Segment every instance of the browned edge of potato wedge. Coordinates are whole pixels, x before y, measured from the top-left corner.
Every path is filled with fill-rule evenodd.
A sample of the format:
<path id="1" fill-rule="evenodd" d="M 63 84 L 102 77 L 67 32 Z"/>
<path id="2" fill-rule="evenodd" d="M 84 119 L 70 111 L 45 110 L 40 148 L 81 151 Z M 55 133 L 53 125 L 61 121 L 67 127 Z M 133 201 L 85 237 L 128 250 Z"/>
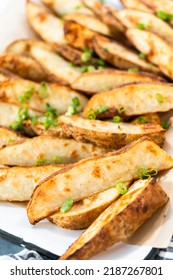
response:
<path id="1" fill-rule="evenodd" d="M 140 180 L 134 183 L 128 192 L 113 203 L 104 211 L 100 215 L 91 225 L 88 229 L 86 229 L 74 243 L 67 250 L 60 258 L 60 260 L 85 260 L 89 259 L 93 256 L 107 249 L 111 246 L 116 243 L 124 240 L 129 237 L 148 219 L 156 212 L 156 210 L 162 207 L 167 203 L 169 199 L 167 195 L 159 184 L 155 181 L 156 180 L 152 178 L 142 181 Z"/>
<path id="2" fill-rule="evenodd" d="M 138 172 L 139 168 L 145 168 L 149 170 L 154 168 L 157 172 L 173 168 L 173 160 L 167 153 L 151 140 L 147 137 L 143 137 L 136 141 L 117 151 L 100 156 L 88 158 L 77 163 L 71 167 L 55 173 L 37 186 L 27 207 L 28 218 L 31 224 L 35 224 L 41 220 L 55 213 L 62 205 L 65 200 L 70 197 L 74 202 L 90 196 L 113 187 L 119 182 L 123 183 L 132 181 L 138 178 Z"/>
<path id="3" fill-rule="evenodd" d="M 69 163 L 73 163 L 85 158 L 104 154 L 110 150 L 101 148 L 89 143 L 78 142 L 72 139 L 65 139 L 49 136 L 39 136 L 33 138 L 24 140 L 6 147 L 0 149 L 0 164 L 12 166 L 29 166 L 38 165 L 44 163 L 54 164 L 57 163 L 65 164 Z M 13 155 L 13 157 L 10 156 Z"/>
<path id="4" fill-rule="evenodd" d="M 0 67 L 4 68 L 21 77 L 25 79 L 32 80 L 38 82 L 40 82 L 44 80 L 47 80 L 47 76 L 44 70 L 39 63 L 32 58 L 31 57 L 19 54 L 7 53 L 5 53 L 0 55 Z"/>
<path id="5" fill-rule="evenodd" d="M 71 85 L 72 88 L 86 93 L 87 95 L 91 96 L 97 93 L 104 91 L 110 90 L 118 86 L 130 83 L 139 82 L 155 82 L 153 81 L 161 82 L 165 82 L 166 80 L 159 76 L 153 75 L 155 74 L 139 71 L 137 70 L 139 69 L 133 69 L 133 68 L 128 71 L 124 71 L 111 69 L 99 70 L 91 72 L 84 73 L 79 76 Z M 134 71 L 135 72 L 131 72 L 129 71 Z"/>
<path id="6" fill-rule="evenodd" d="M 33 191 L 37 184 L 55 172 L 65 167 L 64 165 L 48 165 L 46 166 L 41 166 L 23 167 L 25 166 L 19 167 L 3 168 L 2 170 L 0 167 L 0 175 L 1 179 L 0 184 L 0 201 L 29 201 L 31 197 Z"/>
<path id="7" fill-rule="evenodd" d="M 93 40 L 94 48 L 96 52 L 102 59 L 107 61 L 108 62 L 112 65 L 120 69 L 127 70 L 125 69 L 133 68 L 137 68 L 143 71 L 145 71 L 160 74 L 160 70 L 156 67 L 152 65 L 147 61 L 144 59 L 140 58 L 138 53 L 124 46 L 118 42 L 114 40 L 104 37 L 100 35 L 96 35 Z"/>
<path id="8" fill-rule="evenodd" d="M 140 0 L 120 0 L 124 6 L 128 8 L 132 8 L 137 10 L 144 11 L 152 13 L 152 9 L 151 9 Z"/>
<path id="9" fill-rule="evenodd" d="M 78 141 L 90 142 L 98 146 L 110 149 L 115 149 L 115 150 L 119 149 L 136 140 L 143 136 L 147 136 L 151 138 L 154 142 L 160 146 L 162 146 L 165 140 L 165 131 L 159 124 L 149 123 L 141 125 L 135 125 L 135 124 L 119 122 L 119 123 L 108 122 L 97 120 L 90 120 L 77 116 L 64 116 L 59 116 L 59 123 L 62 129 L 66 135 L 71 136 Z"/>
<path id="10" fill-rule="evenodd" d="M 173 84 L 163 83 L 151 82 L 149 83 L 136 83 L 128 84 L 121 86 L 115 88 L 115 89 L 105 92 L 98 93 L 91 97 L 84 110 L 83 114 L 87 119 L 92 112 L 97 112 L 98 109 L 103 106 L 107 106 L 107 110 L 104 113 L 96 115 L 97 118 L 110 118 L 116 115 L 119 115 L 123 117 L 128 117 L 138 115 L 157 112 L 166 112 L 173 109 Z"/>

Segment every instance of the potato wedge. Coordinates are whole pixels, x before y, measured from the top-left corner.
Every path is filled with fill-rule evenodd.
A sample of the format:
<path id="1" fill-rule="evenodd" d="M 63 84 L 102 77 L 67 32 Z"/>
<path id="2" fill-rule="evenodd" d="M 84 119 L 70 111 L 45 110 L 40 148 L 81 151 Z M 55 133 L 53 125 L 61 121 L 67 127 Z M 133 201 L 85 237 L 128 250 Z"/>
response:
<path id="1" fill-rule="evenodd" d="M 64 35 L 64 29 L 63 22 L 62 20 L 46 10 L 45 8 L 34 3 L 28 1 L 26 5 L 26 11 L 27 17 L 31 26 L 36 33 L 44 40 L 48 42 L 50 42 L 57 45 L 66 43 L 66 41 Z"/>
<path id="2" fill-rule="evenodd" d="M 140 126 L 128 123 L 118 122 L 120 123 L 107 122 L 96 120 L 89 120 L 76 116 L 64 116 L 59 117 L 59 123 L 62 129 L 67 136 L 71 136 L 78 141 L 88 141 L 98 146 L 104 147 L 109 149 L 113 149 L 117 150 L 134 141 L 142 137 L 143 136 L 147 136 L 151 138 L 154 142 L 160 146 L 162 146 L 165 140 L 165 131 L 160 125 L 151 123 L 147 124 L 140 125 Z"/>
<path id="3" fill-rule="evenodd" d="M 122 149 L 103 156 L 93 157 L 83 160 L 71 167 L 58 172 L 37 186 L 28 205 L 27 210 L 29 220 L 31 224 L 34 224 L 56 212 L 67 198 L 72 198 L 74 202 L 111 188 L 115 186 L 119 182 L 124 182 L 131 181 L 138 178 L 137 172 L 139 168 L 153 169 L 154 168 L 158 171 L 173 168 L 173 159 L 167 155 L 165 151 L 163 150 L 151 140 L 146 137 L 144 137 L 134 142 Z"/>
<path id="4" fill-rule="evenodd" d="M 46 136 L 40 136 L 30 139 L 26 140 L 16 144 L 11 145 L 7 147 L 0 149 L 0 164 L 12 166 L 30 166 L 48 164 L 63 163 L 61 164 L 73 163 L 86 158 L 93 156 L 101 155 L 106 153 L 109 149 L 100 148 L 88 143 L 81 143 L 76 141 L 72 139 L 61 139 L 56 137 Z M 13 157 L 10 156 L 13 155 Z"/>
<path id="5" fill-rule="evenodd" d="M 38 110 L 43 113 L 47 111 L 46 103 L 48 103 L 57 110 L 59 114 L 63 114 L 67 112 L 68 108 L 72 103 L 73 98 L 77 98 L 80 104 L 77 109 L 80 113 L 87 104 L 88 99 L 83 95 L 67 87 L 61 85 L 50 83 L 52 84 L 43 82 L 40 84 L 25 80 L 11 80 L 6 82 L 0 82 L 0 100 L 11 103 L 14 103 L 22 107 L 24 103 L 26 107 L 34 110 Z M 27 94 L 28 92 L 29 96 L 26 100 Z"/>
<path id="6" fill-rule="evenodd" d="M 154 32 L 159 35 L 163 37 L 172 44 L 173 44 L 173 30 L 170 25 L 169 25 L 165 22 L 154 15 L 153 14 L 131 9 L 125 9 L 117 12 L 117 16 L 118 18 L 121 22 L 127 29 L 136 28 L 140 29 L 140 28 Z"/>
<path id="7" fill-rule="evenodd" d="M 121 23 L 117 18 L 116 15 L 117 11 L 113 8 L 112 7 L 102 3 L 98 1 L 93 0 L 87 1 L 89 0 L 83 0 L 83 1 L 87 7 L 88 4 L 88 6 L 96 15 L 102 21 L 109 27 L 114 36 L 122 35 L 125 30 L 123 25 Z"/>
<path id="8" fill-rule="evenodd" d="M 56 172 L 61 169 L 64 168 L 64 165 L 50 165 L 46 166 L 24 167 L 16 167 L 6 168 L 0 169 L 0 175 L 1 179 L 0 184 L 0 201 L 29 201 L 31 197 L 33 191 L 37 184 L 55 172 Z"/>
<path id="9" fill-rule="evenodd" d="M 26 56 L 18 54 L 13 54 L 7 53 L 5 54 L 1 54 L 0 57 L 0 67 L 4 68 L 19 76 L 20 76 L 25 79 L 31 80 L 39 82 L 47 79 L 47 76 L 45 72 L 39 63 L 34 60 L 33 58 Z"/>
<path id="10" fill-rule="evenodd" d="M 99 92 L 103 91 L 110 90 L 118 86 L 130 83 L 139 82 L 151 82 L 158 81 L 163 82 L 166 80 L 158 76 L 150 74 L 152 73 L 142 72 L 130 72 L 131 71 L 135 71 L 139 70 L 134 68 L 130 69 L 129 68 L 129 72 L 125 71 L 116 70 L 110 69 L 103 70 L 99 70 L 95 72 L 89 72 L 81 74 L 71 85 L 72 88 L 81 91 L 85 92 L 88 95 L 92 95 Z"/>
<path id="11" fill-rule="evenodd" d="M 137 10 L 149 12 L 152 12 L 152 10 L 147 6 L 143 3 L 142 2 L 141 0 L 120 0 L 123 4 L 124 6 L 128 8 L 132 8 Z"/>
<path id="12" fill-rule="evenodd" d="M 114 66 L 120 69 L 138 68 L 143 71 L 151 72 L 159 74 L 159 69 L 143 59 L 140 58 L 138 54 L 117 42 L 115 41 L 99 35 L 96 35 L 93 40 L 94 44 L 94 48 L 97 54 L 104 60 L 105 60 Z"/>
<path id="13" fill-rule="evenodd" d="M 146 180 L 140 180 L 134 183 L 128 192 L 113 203 L 103 212 L 100 215 L 91 225 L 88 229 L 82 233 L 80 237 L 74 242 L 60 258 L 60 260 L 83 260 L 89 259 L 93 256 L 105 250 L 117 242 L 122 241 L 129 237 L 149 218 L 155 213 L 157 209 L 163 206 L 167 203 L 169 199 L 167 195 L 160 186 L 153 178 Z"/>
<path id="14" fill-rule="evenodd" d="M 101 21 L 97 18 L 93 16 L 80 13 L 76 14 L 76 13 L 72 14 L 69 14 L 64 17 L 65 20 L 70 20 L 74 21 L 79 24 L 94 32 L 102 34 L 107 36 L 111 36 L 112 35 L 111 31 L 108 26 Z"/>
<path id="15" fill-rule="evenodd" d="M 8 129 L 4 127 L 0 127 L 0 148 L 2 148 L 2 147 L 13 143 L 13 144 L 21 140 L 24 140 L 24 137 L 18 133 L 17 133 L 14 131 L 10 129 Z"/>
<path id="16" fill-rule="evenodd" d="M 91 14 L 91 15 L 93 14 L 91 10 L 85 7 L 81 0 L 61 0 L 41 0 L 42 2 L 50 8 L 54 10 L 59 16 L 63 16 L 67 14 L 76 13 L 80 13 Z"/>
<path id="17" fill-rule="evenodd" d="M 155 1 L 149 0 L 142 0 L 140 1 L 144 4 L 150 9 L 154 12 L 156 13 L 160 11 L 164 11 L 166 13 L 173 15 L 172 11 L 173 7 L 173 2 L 169 0 L 153 0 Z M 171 24 L 172 26 L 173 22 L 172 20 L 168 22 L 172 23 Z"/>
<path id="18" fill-rule="evenodd" d="M 93 39 L 96 33 L 93 31 L 72 20 L 65 20 L 64 25 L 65 38 L 72 47 L 82 50 L 87 49 L 92 49 L 93 47 Z"/>
<path id="19" fill-rule="evenodd" d="M 18 119 L 18 116 L 19 110 L 21 107 L 16 105 L 16 104 L 9 103 L 0 101 L 0 126 L 5 126 L 3 127 L 11 128 L 12 123 Z M 32 109 L 28 110 L 29 115 L 31 116 L 35 115 L 40 116 L 40 112 L 35 110 L 30 110 Z"/>
<path id="20" fill-rule="evenodd" d="M 128 29 L 130 30 L 127 30 L 126 34 L 130 41 L 134 44 L 136 48 L 146 55 L 149 60 L 153 63 L 157 65 L 164 74 L 170 78 L 173 79 L 173 69 L 172 65 L 173 59 L 173 50 L 172 45 L 171 45 L 165 40 L 161 37 L 154 33 L 146 30 L 132 29 Z"/>
<path id="21" fill-rule="evenodd" d="M 49 51 L 39 47 L 33 46 L 30 51 L 35 60 L 38 61 L 45 70 L 47 73 L 49 77 L 49 81 L 54 82 L 58 82 L 64 85 L 68 85 L 75 81 L 80 75 L 81 73 L 80 68 L 76 67 L 72 67 L 68 61 L 51 51 Z"/>
<path id="22" fill-rule="evenodd" d="M 87 104 L 84 110 L 84 116 L 88 118 L 91 113 L 96 112 L 96 118 L 108 118 L 118 114 L 124 116 L 128 117 L 138 115 L 157 112 L 164 112 L 168 111 L 173 108 L 173 85 L 166 83 L 158 83 L 155 82 L 151 83 L 137 83 L 120 86 L 110 91 L 98 93 L 91 98 Z M 108 108 L 106 112 L 102 114 L 97 114 L 97 110 L 103 106 L 107 106 Z"/>
<path id="23" fill-rule="evenodd" d="M 118 199 L 120 195 L 117 191 L 116 188 L 111 188 L 107 190 L 86 198 L 74 203 L 73 207 L 66 213 L 63 213 L 59 210 L 54 214 L 49 217 L 48 218 L 49 221 L 58 226 L 61 227 L 73 230 L 79 230 L 84 229 L 91 225 L 92 222 L 112 203 L 117 199 Z"/>
<path id="24" fill-rule="evenodd" d="M 5 81 L 7 81 L 11 79 L 20 79 L 20 77 L 7 70 L 4 68 L 0 68 L 0 82 Z"/>

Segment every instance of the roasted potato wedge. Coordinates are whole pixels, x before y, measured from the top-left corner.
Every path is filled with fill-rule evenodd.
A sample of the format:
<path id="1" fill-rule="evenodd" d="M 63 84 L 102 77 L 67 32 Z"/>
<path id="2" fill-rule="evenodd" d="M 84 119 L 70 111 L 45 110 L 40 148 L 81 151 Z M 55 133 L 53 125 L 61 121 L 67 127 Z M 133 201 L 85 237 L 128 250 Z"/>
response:
<path id="1" fill-rule="evenodd" d="M 80 13 L 77 14 L 75 13 L 73 14 L 69 14 L 64 17 L 65 20 L 70 20 L 74 21 L 79 24 L 94 32 L 102 34 L 107 36 L 111 36 L 112 35 L 111 31 L 108 26 L 101 21 L 97 18 L 93 16 Z"/>
<path id="2" fill-rule="evenodd" d="M 117 150 L 130 143 L 144 136 L 148 136 L 149 137 L 160 146 L 162 146 L 165 140 L 165 131 L 160 125 L 156 124 L 148 123 L 150 124 L 144 124 L 139 126 L 134 124 L 119 122 L 120 123 L 107 122 L 96 120 L 89 120 L 76 116 L 64 116 L 59 117 L 59 123 L 62 129 L 67 136 L 71 136 L 78 141 L 88 141 L 98 146 L 104 147 L 109 149 L 113 149 Z"/>
<path id="3" fill-rule="evenodd" d="M 64 167 L 64 165 L 47 165 L 49 166 L 45 166 L 23 167 L 16 167 L 6 168 L 0 169 L 0 175 L 1 179 L 0 184 L 0 201 L 29 201 L 31 197 L 33 191 L 37 184 L 55 172 L 56 172 Z"/>
<path id="4" fill-rule="evenodd" d="M 4 68 L 0 68 L 0 82 L 5 81 L 7 81 L 11 79 L 20 79 L 20 77 L 7 70 Z"/>
<path id="5" fill-rule="evenodd" d="M 173 49 L 171 44 L 170 44 L 165 40 L 161 37 L 154 33 L 146 30 L 132 29 L 128 29 L 130 30 L 127 30 L 126 34 L 130 41 L 134 44 L 136 48 L 146 55 L 149 60 L 153 63 L 157 65 L 164 74 L 170 78 L 173 79 L 173 70 L 172 66 L 173 60 Z"/>
<path id="6" fill-rule="evenodd" d="M 26 5 L 26 11 L 27 17 L 31 26 L 36 33 L 44 40 L 46 41 L 57 45 L 66 43 L 66 41 L 64 35 L 64 30 L 63 21 L 48 11 L 43 7 L 36 4 L 28 1 Z"/>
<path id="7" fill-rule="evenodd" d="M 162 82 L 166 81 L 162 78 L 158 76 L 145 72 L 138 72 L 138 69 L 133 68 L 128 71 L 123 71 L 110 69 L 94 71 L 81 74 L 71 85 L 72 88 L 81 91 L 85 92 L 88 95 L 92 95 L 99 92 L 103 91 L 110 90 L 118 86 L 130 83 L 139 82 L 151 82 L 158 81 Z M 135 72 L 130 72 L 130 71 L 134 71 Z"/>
<path id="8" fill-rule="evenodd" d="M 32 58 L 28 56 L 26 56 L 19 54 L 14 54 L 6 53 L 0 55 L 0 67 L 4 68 L 19 76 L 20 76 L 25 79 L 32 80 L 38 82 L 45 80 L 47 80 L 47 76 L 45 72 L 39 63 Z"/>
<path id="9" fill-rule="evenodd" d="M 0 82 L 0 100 L 11 103 L 17 104 L 22 107 L 24 103 L 26 107 L 34 110 L 38 110 L 43 113 L 47 111 L 46 104 L 48 103 L 57 110 L 59 114 L 63 114 L 67 112 L 68 108 L 72 103 L 73 98 L 77 98 L 80 104 L 77 109 L 80 113 L 87 104 L 88 99 L 83 95 L 67 87 L 61 85 L 55 84 L 50 84 L 43 82 L 40 84 L 25 80 L 12 80 L 5 82 Z"/>
<path id="10" fill-rule="evenodd" d="M 59 210 L 54 214 L 49 217 L 48 218 L 49 221 L 58 226 L 69 229 L 73 230 L 77 230 L 84 229 L 91 225 L 92 222 L 112 203 L 117 199 L 118 199 L 120 195 L 117 191 L 116 188 L 111 188 L 107 190 L 86 198 L 74 203 L 73 207 L 66 213 L 63 213 Z"/>
<path id="11" fill-rule="evenodd" d="M 117 16 L 118 18 L 124 26 L 128 29 L 135 28 L 148 30 L 154 32 L 159 35 L 163 37 L 172 44 L 173 44 L 173 30 L 170 25 L 169 25 L 165 22 L 154 15 L 153 14 L 131 9 L 124 9 L 117 12 Z"/>
<path id="12" fill-rule="evenodd" d="M 18 133 L 17 133 L 14 131 L 10 129 L 8 129 L 4 127 L 0 127 L 0 148 L 2 148 L 2 147 L 13 143 L 13 144 L 19 141 L 24 139 L 24 137 Z"/>
<path id="13" fill-rule="evenodd" d="M 71 84 L 73 82 L 80 76 L 81 72 L 79 67 L 72 67 L 69 62 L 57 54 L 51 51 L 49 51 L 39 47 L 33 46 L 30 51 L 32 56 L 34 57 L 34 59 L 40 63 L 47 73 L 49 77 L 49 81 L 54 82 L 59 82 L 60 84 L 67 85 Z"/>
<path id="14" fill-rule="evenodd" d="M 100 148 L 88 143 L 84 143 L 78 142 L 72 139 L 61 139 L 56 137 L 46 136 L 38 136 L 28 140 L 22 141 L 4 148 L 0 149 L 0 164 L 12 166 L 30 166 L 48 164 L 63 163 L 61 164 L 73 163 L 86 158 L 93 156 L 101 155 L 106 153 L 109 149 Z M 13 155 L 13 157 L 10 156 Z"/>
<path id="15" fill-rule="evenodd" d="M 115 41 L 99 35 L 96 35 L 93 40 L 94 44 L 94 48 L 97 54 L 104 60 L 105 60 L 114 66 L 120 69 L 124 69 L 125 70 L 131 68 L 137 68 L 143 71 L 151 72 L 159 74 L 159 69 L 143 59 L 141 59 L 137 53 Z"/>
<path id="16" fill-rule="evenodd" d="M 97 118 L 107 118 L 112 117 L 116 115 L 120 115 L 128 117 L 138 115 L 157 112 L 164 112 L 168 111 L 173 108 L 173 85 L 166 83 L 158 83 L 155 82 L 151 83 L 137 83 L 120 86 L 110 91 L 98 93 L 91 98 L 87 104 L 84 110 L 84 116 L 87 117 L 95 112 Z M 100 114 L 96 111 L 103 106 L 107 106 L 105 113 Z"/>
<path id="17" fill-rule="evenodd" d="M 124 182 L 131 181 L 138 178 L 138 172 L 139 168 L 153 169 L 154 168 L 158 171 L 173 168 L 173 159 L 163 150 L 151 140 L 146 137 L 144 137 L 134 142 L 122 149 L 103 156 L 93 157 L 81 161 L 71 167 L 58 172 L 37 186 L 28 205 L 27 210 L 29 220 L 32 225 L 47 217 L 55 213 L 62 205 L 65 200 L 70 197 L 75 202 L 115 186 L 119 182 Z"/>
<path id="18" fill-rule="evenodd" d="M 82 50 L 87 49 L 92 49 L 93 47 L 93 39 L 96 33 L 95 32 L 80 24 L 72 20 L 65 20 L 64 25 L 65 38 L 72 47 Z"/>
<path id="19" fill-rule="evenodd" d="M 16 105 L 16 104 L 9 103 L 0 101 L 0 126 L 3 126 L 9 128 L 11 127 L 12 123 L 18 119 L 18 116 L 19 110 L 21 107 Z M 35 115 L 40 116 L 40 112 L 38 111 L 29 109 L 28 112 L 30 116 L 31 116 Z"/>
<path id="20" fill-rule="evenodd" d="M 120 0 L 123 4 L 125 7 L 134 9 L 148 12 L 152 12 L 152 10 L 147 6 L 143 3 L 142 2 L 141 0 Z"/>
<path id="21" fill-rule="evenodd" d="M 81 0 L 70 0 L 70 3 L 69 0 L 41 0 L 42 2 L 50 8 L 54 10 L 59 16 L 63 16 L 67 14 L 76 13 L 82 13 L 89 14 L 93 14 L 91 10 L 85 7 Z"/>
<path id="22" fill-rule="evenodd" d="M 81 235 L 67 250 L 60 258 L 60 260 L 85 260 L 89 259 L 93 256 L 107 249 L 107 248 L 120 241 L 123 241 L 127 238 L 131 236 L 144 222 L 154 214 L 157 209 L 163 206 L 167 203 L 169 199 L 167 195 L 161 187 L 153 178 L 146 180 L 140 180 L 134 183 L 134 184 L 126 194 L 122 196 L 116 201 L 109 206 L 106 210 L 102 212 L 98 218 L 93 222 L 89 228 L 84 231 Z"/>
<path id="23" fill-rule="evenodd" d="M 142 0 L 140 1 L 144 4 L 150 9 L 154 12 L 156 13 L 160 11 L 164 11 L 165 13 L 172 14 L 173 4 L 173 2 L 169 0 L 153 0 L 155 1 L 149 0 Z M 173 21 L 171 20 L 170 22 L 172 26 L 173 22 Z"/>

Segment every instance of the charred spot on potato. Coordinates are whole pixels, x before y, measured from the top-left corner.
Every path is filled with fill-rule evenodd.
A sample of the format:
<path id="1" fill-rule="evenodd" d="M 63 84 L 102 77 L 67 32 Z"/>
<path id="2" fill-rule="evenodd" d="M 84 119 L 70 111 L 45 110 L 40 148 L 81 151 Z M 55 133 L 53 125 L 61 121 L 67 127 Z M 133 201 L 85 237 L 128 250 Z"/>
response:
<path id="1" fill-rule="evenodd" d="M 99 166 L 95 166 L 92 172 L 92 175 L 97 178 L 101 178 L 101 171 Z"/>

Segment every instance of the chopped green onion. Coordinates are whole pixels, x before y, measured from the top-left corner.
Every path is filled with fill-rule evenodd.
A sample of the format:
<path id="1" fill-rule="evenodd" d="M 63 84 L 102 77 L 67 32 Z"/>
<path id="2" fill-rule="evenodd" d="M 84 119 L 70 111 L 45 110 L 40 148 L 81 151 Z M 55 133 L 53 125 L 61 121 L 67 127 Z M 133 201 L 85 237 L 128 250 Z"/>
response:
<path id="1" fill-rule="evenodd" d="M 19 121 L 15 121 L 11 124 L 11 128 L 14 130 L 18 131 L 21 127 L 21 122 Z"/>
<path id="2" fill-rule="evenodd" d="M 48 111 L 44 113 L 44 115 L 40 120 L 40 122 L 45 126 L 43 127 L 47 130 L 52 126 L 56 127 L 57 125 L 58 127 L 58 118 L 57 120 L 58 115 L 58 111 L 54 108 L 48 103 L 46 104 L 47 110 Z"/>
<path id="3" fill-rule="evenodd" d="M 115 123 L 119 123 L 121 121 L 121 117 L 119 116 L 114 116 L 112 121 Z"/>
<path id="4" fill-rule="evenodd" d="M 95 110 L 88 110 L 90 111 L 86 112 L 86 115 L 87 119 L 94 120 L 95 120 L 97 116 L 97 112 L 96 114 Z"/>
<path id="5" fill-rule="evenodd" d="M 39 160 L 38 159 L 35 163 L 35 166 L 41 166 L 46 165 L 50 165 L 50 161 L 46 160 L 48 159 L 43 158 Z"/>
<path id="6" fill-rule="evenodd" d="M 7 143 L 9 144 L 12 143 L 16 142 L 17 139 L 9 139 Z"/>
<path id="7" fill-rule="evenodd" d="M 75 10 L 80 10 L 81 8 L 80 4 L 79 6 L 78 4 L 75 8 Z"/>
<path id="8" fill-rule="evenodd" d="M 40 85 L 40 87 L 38 91 L 38 94 L 41 99 L 47 98 L 49 95 L 49 91 L 47 83 L 44 81 L 42 81 Z"/>
<path id="9" fill-rule="evenodd" d="M 144 30 L 146 27 L 147 26 L 143 23 L 139 23 L 138 22 L 137 27 L 139 30 Z"/>
<path id="10" fill-rule="evenodd" d="M 78 97 L 74 97 L 73 99 L 72 97 L 72 103 L 74 107 L 76 107 L 80 106 L 80 102 Z"/>
<path id="11" fill-rule="evenodd" d="M 105 112 L 108 111 L 109 107 L 108 109 L 108 106 L 104 105 L 105 106 L 102 106 L 97 109 L 96 110 L 97 114 L 100 114 Z"/>
<path id="12" fill-rule="evenodd" d="M 23 103 L 27 103 L 30 99 L 33 94 L 34 88 L 32 88 L 28 90 L 23 93 L 23 95 L 19 96 L 18 101 L 19 99 L 19 102 Z"/>
<path id="13" fill-rule="evenodd" d="M 164 99 L 162 94 L 158 93 L 156 95 L 157 100 L 160 104 L 164 102 Z"/>
<path id="14" fill-rule="evenodd" d="M 164 129 L 168 130 L 166 129 L 169 129 L 170 125 L 171 125 L 169 121 L 165 120 L 163 121 L 161 121 L 161 125 Z"/>
<path id="15" fill-rule="evenodd" d="M 97 59 L 97 64 L 100 66 L 105 67 L 106 64 L 105 61 L 101 59 Z"/>
<path id="16" fill-rule="evenodd" d="M 166 21 L 168 21 L 173 20 L 173 15 L 165 12 L 163 11 L 159 11 L 156 13 L 157 17 L 158 17 L 163 20 Z"/>
<path id="17" fill-rule="evenodd" d="M 142 116 L 139 116 L 141 117 L 137 117 L 139 118 L 137 119 L 139 124 L 144 124 L 148 123 L 148 119 L 146 117 Z"/>
<path id="18" fill-rule="evenodd" d="M 158 174 L 157 170 L 153 169 L 146 170 L 148 169 L 145 168 L 139 168 L 137 172 L 138 178 L 142 180 L 143 179 L 150 178 L 157 175 Z"/>
<path id="19" fill-rule="evenodd" d="M 139 58 L 144 59 L 146 59 L 146 54 L 142 53 L 140 53 L 139 56 Z"/>
<path id="20" fill-rule="evenodd" d="M 70 62 L 69 65 L 69 66 L 73 68 L 77 66 L 76 65 L 74 62 Z"/>
<path id="21" fill-rule="evenodd" d="M 81 58 L 82 62 L 89 62 L 92 58 L 93 52 L 95 52 L 91 49 L 88 49 L 84 50 L 84 51 L 81 56 Z"/>
<path id="22" fill-rule="evenodd" d="M 57 109 L 53 108 L 48 102 L 46 105 L 47 111 L 53 114 L 55 118 L 56 117 L 58 116 L 58 114 Z"/>
<path id="23" fill-rule="evenodd" d="M 103 5 L 105 2 L 105 0 L 99 0 L 99 3 L 100 1 Z"/>
<path id="24" fill-rule="evenodd" d="M 62 205 L 60 209 L 60 212 L 65 213 L 66 213 L 72 208 L 73 204 L 73 199 L 71 198 L 69 198 L 65 200 Z"/>
<path id="25" fill-rule="evenodd" d="M 139 72 L 139 69 L 137 68 L 130 68 L 129 67 L 128 72 L 130 72 L 134 73 Z"/>
<path id="26" fill-rule="evenodd" d="M 124 106 L 120 106 L 118 109 L 118 111 L 120 114 L 124 112 L 125 111 L 125 107 Z"/>
<path id="27" fill-rule="evenodd" d="M 73 99 L 72 97 L 72 105 L 71 105 L 68 107 L 66 115 L 70 116 L 73 115 L 77 114 L 78 112 L 78 107 L 80 106 L 80 102 L 78 97 L 74 97 Z"/>
<path id="28" fill-rule="evenodd" d="M 62 162 L 61 158 L 58 156 L 54 156 L 53 159 L 53 163 L 56 164 L 61 164 Z"/>
<path id="29" fill-rule="evenodd" d="M 14 130 L 20 130 L 22 124 L 24 120 L 26 120 L 30 118 L 28 109 L 24 107 L 20 107 L 18 111 L 18 117 L 16 121 L 15 121 L 11 124 L 11 128 Z"/>
<path id="30" fill-rule="evenodd" d="M 108 52 L 108 48 L 103 48 L 102 47 L 103 51 Z"/>
<path id="31" fill-rule="evenodd" d="M 34 115 L 31 117 L 31 121 L 33 125 L 37 125 L 38 121 L 37 119 L 37 115 Z"/>
<path id="32" fill-rule="evenodd" d="M 118 193 L 122 195 L 126 194 L 127 192 L 127 187 L 125 183 L 120 182 L 118 183 L 117 183 L 115 187 Z"/>

